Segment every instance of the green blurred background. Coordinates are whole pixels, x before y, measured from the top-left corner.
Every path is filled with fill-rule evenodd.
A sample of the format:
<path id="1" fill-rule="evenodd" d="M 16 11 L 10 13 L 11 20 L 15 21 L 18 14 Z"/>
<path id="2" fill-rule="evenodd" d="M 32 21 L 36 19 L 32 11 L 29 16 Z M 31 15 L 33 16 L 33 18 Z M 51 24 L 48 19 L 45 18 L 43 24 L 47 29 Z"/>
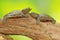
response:
<path id="1" fill-rule="evenodd" d="M 20 10 L 28 7 L 32 8 L 32 11 L 38 13 L 45 13 L 53 17 L 53 19 L 54 17 L 56 21 L 60 23 L 60 0 L 0 0 L 0 18 L 1 18 L 8 13 L 14 10 Z M 28 38 L 24 37 L 26 36 L 21 37 L 23 36 L 19 36 L 17 37 L 16 35 L 12 35 L 14 36 L 10 36 L 14 38 L 14 40 L 32 40 Z"/>

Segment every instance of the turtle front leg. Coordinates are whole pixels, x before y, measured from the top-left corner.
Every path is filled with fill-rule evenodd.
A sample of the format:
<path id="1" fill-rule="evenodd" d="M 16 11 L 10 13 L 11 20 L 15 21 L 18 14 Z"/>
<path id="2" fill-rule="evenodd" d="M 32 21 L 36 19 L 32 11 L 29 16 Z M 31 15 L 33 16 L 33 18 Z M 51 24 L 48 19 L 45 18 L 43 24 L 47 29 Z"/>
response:
<path id="1" fill-rule="evenodd" d="M 39 24 L 40 22 L 40 18 L 39 16 L 36 20 L 36 24 Z"/>

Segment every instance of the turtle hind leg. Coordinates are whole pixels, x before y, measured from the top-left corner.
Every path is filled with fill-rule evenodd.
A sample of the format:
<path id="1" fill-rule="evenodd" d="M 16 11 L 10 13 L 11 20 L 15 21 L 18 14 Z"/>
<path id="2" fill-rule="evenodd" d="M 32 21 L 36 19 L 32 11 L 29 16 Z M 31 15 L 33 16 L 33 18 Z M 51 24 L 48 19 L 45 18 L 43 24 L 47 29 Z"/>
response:
<path id="1" fill-rule="evenodd" d="M 7 20 L 7 18 L 3 18 L 2 21 L 3 24 L 5 24 Z"/>
<path id="2" fill-rule="evenodd" d="M 55 20 L 50 23 L 54 24 L 56 23 L 56 22 Z"/>

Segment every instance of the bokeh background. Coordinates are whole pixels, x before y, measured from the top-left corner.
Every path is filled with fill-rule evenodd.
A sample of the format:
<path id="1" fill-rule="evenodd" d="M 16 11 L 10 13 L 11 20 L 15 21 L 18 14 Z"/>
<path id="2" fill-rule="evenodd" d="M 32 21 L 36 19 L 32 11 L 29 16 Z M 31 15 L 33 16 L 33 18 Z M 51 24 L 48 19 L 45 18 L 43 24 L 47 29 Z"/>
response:
<path id="1" fill-rule="evenodd" d="M 47 14 L 51 16 L 59 23 L 60 23 L 60 0 L 0 0 L 0 18 L 3 18 L 3 16 L 14 10 L 19 10 L 29 7 L 33 9 L 30 11 L 34 12 L 39 13 L 37 14 L 43 13 Z M 14 36 L 10 36 L 14 38 L 14 40 L 21 40 L 19 39 L 24 40 L 31 40 L 31 39 L 24 36 L 19 36 L 17 37 L 16 35 L 12 35 Z"/>

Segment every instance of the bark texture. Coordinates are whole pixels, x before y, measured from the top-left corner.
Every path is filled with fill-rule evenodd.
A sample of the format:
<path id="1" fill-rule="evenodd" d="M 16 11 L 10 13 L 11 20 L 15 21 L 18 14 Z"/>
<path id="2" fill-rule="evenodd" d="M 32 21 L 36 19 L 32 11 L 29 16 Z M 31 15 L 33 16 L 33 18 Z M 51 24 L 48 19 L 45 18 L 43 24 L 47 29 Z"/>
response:
<path id="1" fill-rule="evenodd" d="M 36 20 L 31 17 L 26 17 L 28 18 L 12 18 L 8 19 L 6 23 L 5 24 L 1 23 L 0 24 L 0 34 L 9 35 L 24 35 L 29 37 L 33 39 L 34 40 L 60 40 L 60 24 L 58 23 L 53 24 L 49 22 L 41 22 L 38 24 L 36 24 Z M 0 39 L 1 39 L 1 38 L 0 37 Z"/>

